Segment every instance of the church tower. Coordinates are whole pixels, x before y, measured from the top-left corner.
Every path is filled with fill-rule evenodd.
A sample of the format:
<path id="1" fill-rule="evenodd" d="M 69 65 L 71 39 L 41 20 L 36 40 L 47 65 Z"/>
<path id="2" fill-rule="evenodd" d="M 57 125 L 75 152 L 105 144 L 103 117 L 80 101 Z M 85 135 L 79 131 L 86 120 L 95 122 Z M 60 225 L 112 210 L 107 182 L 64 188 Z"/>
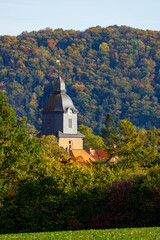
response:
<path id="1" fill-rule="evenodd" d="M 42 111 L 42 128 L 41 135 L 54 135 L 56 136 L 56 140 L 59 144 L 60 147 L 62 147 L 67 150 L 74 149 L 83 149 L 83 141 L 84 135 L 83 135 L 77 131 L 77 115 L 78 111 L 75 107 L 71 99 L 66 93 L 66 89 L 65 84 L 61 77 L 60 72 L 57 80 L 54 84 L 54 88 L 53 95 L 50 96 L 48 100 L 46 105 Z"/>

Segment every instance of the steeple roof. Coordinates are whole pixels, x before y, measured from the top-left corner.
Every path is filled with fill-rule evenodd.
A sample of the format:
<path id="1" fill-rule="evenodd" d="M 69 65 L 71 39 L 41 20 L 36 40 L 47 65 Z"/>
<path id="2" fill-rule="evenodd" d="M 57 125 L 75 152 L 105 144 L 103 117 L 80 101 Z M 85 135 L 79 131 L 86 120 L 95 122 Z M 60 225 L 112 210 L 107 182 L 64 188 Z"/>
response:
<path id="1" fill-rule="evenodd" d="M 72 109 L 73 113 L 78 113 L 78 110 L 75 108 L 71 99 L 66 93 L 66 91 L 65 84 L 60 75 L 59 76 L 57 80 L 54 84 L 54 86 L 53 95 L 50 96 L 45 107 L 42 111 L 42 113 L 46 113 L 61 112 L 67 112 L 67 109 L 70 108 Z"/>
<path id="2" fill-rule="evenodd" d="M 59 76 L 57 80 L 54 84 L 54 88 L 53 92 L 56 94 L 60 93 L 65 94 L 66 93 L 66 89 L 65 84 L 60 75 L 59 73 Z"/>

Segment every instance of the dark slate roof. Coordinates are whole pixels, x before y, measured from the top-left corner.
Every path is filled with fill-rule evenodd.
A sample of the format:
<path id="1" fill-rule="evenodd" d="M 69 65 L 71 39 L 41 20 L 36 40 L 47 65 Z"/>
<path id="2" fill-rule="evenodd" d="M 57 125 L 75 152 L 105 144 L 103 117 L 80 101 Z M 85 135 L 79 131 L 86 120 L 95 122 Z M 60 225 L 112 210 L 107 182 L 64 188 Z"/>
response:
<path id="1" fill-rule="evenodd" d="M 64 82 L 60 76 L 59 76 L 58 80 L 55 82 L 54 87 L 54 94 L 50 96 L 48 100 L 46 105 L 42 111 L 42 113 L 46 113 L 61 112 L 66 112 L 69 107 L 72 109 L 73 113 L 78 113 L 78 110 L 75 108 L 71 99 L 66 93 L 65 83 Z"/>
<path id="2" fill-rule="evenodd" d="M 64 93 L 62 94 L 66 93 L 66 91 L 65 84 L 60 75 L 59 76 L 58 80 L 54 83 L 54 91 L 55 95 L 57 93 Z"/>

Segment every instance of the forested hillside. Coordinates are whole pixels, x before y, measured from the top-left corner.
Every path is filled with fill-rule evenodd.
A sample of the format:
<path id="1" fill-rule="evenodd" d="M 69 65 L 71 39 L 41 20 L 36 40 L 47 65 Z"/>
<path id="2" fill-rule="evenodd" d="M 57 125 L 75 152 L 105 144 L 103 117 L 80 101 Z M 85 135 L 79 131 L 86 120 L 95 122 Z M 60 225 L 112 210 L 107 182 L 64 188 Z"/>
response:
<path id="1" fill-rule="evenodd" d="M 39 131 L 41 120 L 40 111 L 44 105 L 53 88 L 53 83 L 57 77 L 58 69 L 57 71 L 56 60 L 60 58 L 61 64 L 61 74 L 66 83 L 68 93 L 72 98 L 75 105 L 79 111 L 79 122 L 89 126 L 93 128 L 95 133 L 99 133 L 107 113 L 111 113 L 117 123 L 120 119 L 128 119 L 135 125 L 140 128 L 149 128 L 153 125 L 160 129 L 160 70 L 160 32 L 152 31 L 145 31 L 124 26 L 121 27 L 115 26 L 104 28 L 97 27 L 90 28 L 83 32 L 71 30 L 65 31 L 62 29 L 53 30 L 47 29 L 29 33 L 25 32 L 16 37 L 10 36 L 0 36 L 0 89 L 9 97 L 11 105 L 15 105 L 16 113 L 18 117 L 26 116 L 28 119 L 28 127 L 34 132 L 33 124 Z"/>

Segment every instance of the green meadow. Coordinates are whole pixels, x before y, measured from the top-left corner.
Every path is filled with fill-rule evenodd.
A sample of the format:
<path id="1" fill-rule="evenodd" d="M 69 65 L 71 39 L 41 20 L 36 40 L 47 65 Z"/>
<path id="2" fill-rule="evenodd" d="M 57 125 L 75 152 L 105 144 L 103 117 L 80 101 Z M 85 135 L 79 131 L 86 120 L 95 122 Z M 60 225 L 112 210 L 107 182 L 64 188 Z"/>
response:
<path id="1" fill-rule="evenodd" d="M 137 239 L 135 240 L 142 239 L 140 240 L 149 239 L 147 240 L 156 239 L 160 239 L 160 227 L 154 227 L 150 228 L 134 228 L 116 229 L 96 230 L 92 230 L 72 231 L 50 232 L 36 233 L 28 233 L 12 234 L 0 235 L 0 239 L 8 239 L 6 240 L 15 239 L 22 240 L 40 239 L 38 240 L 44 239 L 49 240 L 47 239 L 62 240 L 81 240 L 85 240 L 96 239 L 94 240 L 105 239 L 109 240 L 112 239 Z"/>

